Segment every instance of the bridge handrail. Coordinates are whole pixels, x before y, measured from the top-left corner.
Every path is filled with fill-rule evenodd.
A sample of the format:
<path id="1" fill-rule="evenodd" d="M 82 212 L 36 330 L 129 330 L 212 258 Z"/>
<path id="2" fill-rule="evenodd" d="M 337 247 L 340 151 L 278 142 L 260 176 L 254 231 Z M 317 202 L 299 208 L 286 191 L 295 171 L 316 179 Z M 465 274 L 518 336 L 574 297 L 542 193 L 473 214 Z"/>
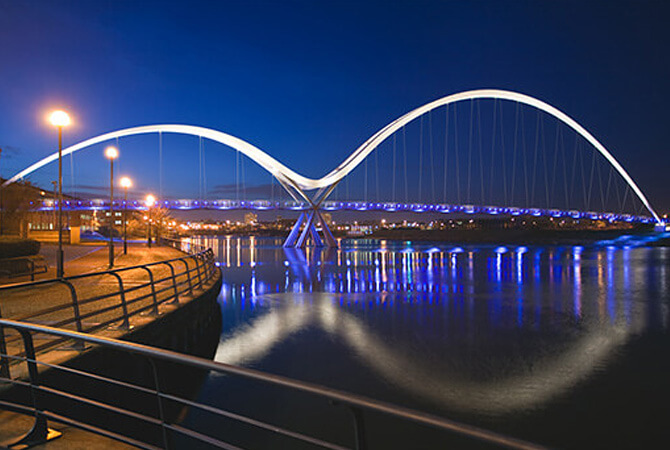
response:
<path id="1" fill-rule="evenodd" d="M 252 369 L 227 364 L 135 343 L 56 328 L 4 319 L 0 319 L 0 331 L 9 328 L 16 330 L 24 341 L 25 356 L 19 357 L 9 355 L 1 348 L 0 358 L 15 358 L 27 363 L 29 370 L 29 381 L 15 380 L 0 371 L 0 381 L 28 387 L 34 391 L 44 392 L 125 415 L 140 421 L 162 426 L 163 446 L 168 447 L 167 431 L 172 431 L 223 448 L 237 448 L 215 438 L 177 424 L 166 422 L 161 399 L 204 410 L 220 417 L 237 420 L 245 424 L 325 448 L 341 449 L 346 447 L 228 411 L 224 410 L 161 391 L 158 379 L 156 360 L 163 361 L 215 373 L 230 375 L 316 396 L 329 401 L 333 405 L 343 405 L 353 412 L 353 433 L 357 450 L 366 448 L 367 437 L 365 430 L 363 412 L 381 414 L 459 435 L 489 444 L 518 449 L 538 449 L 543 447 L 488 430 L 430 414 L 330 388 Z M 37 333 L 55 336 L 63 340 L 75 340 L 83 345 L 92 344 L 147 358 L 151 364 L 154 380 L 154 389 L 101 375 L 37 360 L 33 346 L 33 335 Z M 159 414 L 158 418 L 140 412 L 127 410 L 55 388 L 42 386 L 39 381 L 38 365 L 67 372 L 154 395 L 158 398 Z M 46 428 L 46 418 L 64 420 L 75 426 L 125 442 L 147 448 L 154 448 L 150 442 L 138 442 L 129 436 L 125 436 L 46 411 L 39 403 L 39 396 L 33 395 L 31 406 L 0 401 L 0 405 L 12 406 L 19 410 L 33 413 L 36 418 L 36 426 Z"/>
<path id="2" fill-rule="evenodd" d="M 343 210 L 358 211 L 365 210 L 384 211 L 390 213 L 400 211 L 444 213 L 474 213 L 482 215 L 522 215 L 526 216 L 537 215 L 548 217 L 583 218 L 594 220 L 603 220 L 650 223 L 657 221 L 653 216 L 629 213 L 609 211 L 582 211 L 534 206 L 517 206 L 483 205 L 443 203 L 404 202 L 390 201 L 343 200 L 325 200 L 320 207 L 324 210 Z M 310 209 L 309 202 L 287 201 L 282 202 L 263 200 L 250 200 L 246 201 L 226 200 L 201 201 L 201 204 L 208 208 L 221 209 L 224 202 L 225 209 L 263 210 L 268 209 L 279 209 L 295 211 L 301 211 Z M 80 200 L 73 208 L 68 202 L 64 202 L 64 210 L 86 209 L 87 205 L 82 205 Z M 191 201 L 179 200 L 172 201 L 167 200 L 163 202 L 167 208 L 177 207 L 182 203 Z M 107 200 L 84 201 L 89 205 L 93 202 L 99 202 L 104 208 L 109 204 Z M 57 206 L 53 205 L 48 207 L 38 207 L 42 211 L 50 211 L 55 210 Z M 194 206 L 190 210 L 199 207 Z"/>
<path id="3" fill-rule="evenodd" d="M 60 284 L 68 288 L 70 303 L 56 304 L 15 318 L 21 321 L 45 319 L 51 315 L 65 311 L 72 311 L 71 315 L 56 317 L 51 316 L 55 326 L 62 327 L 74 325 L 77 331 L 94 332 L 121 321 L 121 328 L 130 329 L 129 318 L 144 313 L 157 315 L 159 305 L 176 303 L 187 294 L 193 295 L 195 290 L 203 290 L 212 280 L 218 272 L 211 248 L 185 255 L 185 256 L 149 263 L 66 277 L 14 284 L 0 287 L 0 295 L 19 290 L 44 288 L 44 286 Z M 118 289 L 87 297 L 82 297 L 81 292 L 73 282 L 87 278 L 110 276 L 117 280 Z M 141 270 L 148 273 L 148 281 L 139 283 L 133 286 L 125 286 L 120 273 Z M 36 351 L 45 351 L 61 344 L 61 341 L 48 341 L 36 347 Z M 152 269 L 161 265 L 169 267 L 169 275 L 155 277 Z M 101 301 L 119 296 L 120 303 L 109 305 L 99 305 Z M 0 331 L 0 346 L 10 344 L 19 338 L 4 340 L 4 335 Z M 84 327 L 84 320 L 100 317 L 100 322 Z M 80 308 L 86 305 L 98 305 L 94 310 L 83 313 Z M 180 263 L 184 269 L 175 270 L 176 263 Z M 137 293 L 134 298 L 127 298 L 130 293 Z M 0 301 L 0 319 L 2 319 L 2 305 Z M 128 306 L 136 306 L 131 312 Z M 138 291 L 149 290 L 143 294 Z M 111 317 L 102 316 L 109 313 Z M 140 303 L 149 300 L 148 304 Z"/>

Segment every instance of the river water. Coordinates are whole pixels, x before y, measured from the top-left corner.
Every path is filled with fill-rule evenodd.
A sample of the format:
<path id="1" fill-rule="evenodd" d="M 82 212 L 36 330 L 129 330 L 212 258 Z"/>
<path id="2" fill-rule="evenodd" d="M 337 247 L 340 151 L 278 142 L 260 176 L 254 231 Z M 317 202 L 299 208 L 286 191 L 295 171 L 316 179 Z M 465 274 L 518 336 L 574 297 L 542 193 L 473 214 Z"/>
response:
<path id="1" fill-rule="evenodd" d="M 669 275 L 670 249 L 648 247 L 628 239 L 585 246 L 457 246 L 440 243 L 397 242 L 373 240 L 345 240 L 337 250 L 283 250 L 280 239 L 221 237 L 198 241 L 212 247 L 224 273 L 220 301 L 224 325 L 215 360 L 316 383 L 469 423 L 552 447 L 569 448 L 645 448 L 670 446 L 670 402 Z M 274 393 L 223 377 L 210 377 L 201 390 L 200 400 L 250 413 L 260 410 L 269 421 L 289 422 L 300 429 L 351 444 L 346 414 L 326 410 L 334 406 L 295 406 L 290 392 Z M 401 425 L 380 424 L 370 426 L 370 448 L 441 448 L 451 441 L 422 432 L 407 441 Z M 257 447 L 278 448 L 254 432 L 242 430 L 240 440 L 253 436 Z M 186 420 L 206 426 L 218 426 L 194 412 Z M 457 448 L 470 445 L 459 440 Z M 295 448 L 286 442 L 279 447 Z"/>

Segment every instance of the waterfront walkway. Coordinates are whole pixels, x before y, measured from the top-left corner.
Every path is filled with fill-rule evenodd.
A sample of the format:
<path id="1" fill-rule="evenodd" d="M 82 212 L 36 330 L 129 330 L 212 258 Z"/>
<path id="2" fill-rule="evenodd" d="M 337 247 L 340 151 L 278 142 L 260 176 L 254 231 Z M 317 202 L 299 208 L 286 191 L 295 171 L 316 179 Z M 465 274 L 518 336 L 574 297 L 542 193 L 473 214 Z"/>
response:
<path id="1" fill-rule="evenodd" d="M 14 290 L 0 294 L 0 309 L 3 318 L 25 320 L 26 316 L 41 310 L 70 301 L 69 292 L 63 285 L 55 284 L 40 287 L 39 289 L 30 288 Z M 66 259 L 65 272 L 66 277 L 98 272 L 108 270 L 108 251 L 106 247 L 83 245 L 81 246 L 65 246 Z M 123 256 L 121 247 L 116 248 L 115 268 L 120 268 L 152 263 L 184 256 L 184 253 L 171 247 L 154 247 L 150 249 L 145 246 L 137 245 L 128 247 L 128 254 Z M 118 282 L 110 276 L 95 276 L 74 282 L 79 298 L 118 291 Z M 147 274 L 140 271 L 128 271 L 120 273 L 125 288 L 147 281 Z M 55 278 L 55 267 L 50 265 L 46 273 L 36 276 L 36 281 Z M 0 285 L 30 282 L 29 277 L 2 279 Z M 169 271 L 168 266 L 154 268 L 154 277 L 158 279 L 167 275 Z M 119 300 L 112 297 L 94 306 L 99 309 L 111 305 Z M 61 314 L 50 315 L 48 322 L 54 322 L 63 318 Z M 52 252 L 51 246 L 47 245 L 45 255 Z M 46 325 L 51 323 L 39 322 Z M 69 314 L 67 310 L 62 314 Z"/>
<path id="2" fill-rule="evenodd" d="M 0 309 L 3 318 L 25 321 L 53 326 L 72 317 L 72 308 L 58 308 L 71 303 L 70 291 L 63 283 L 48 283 L 40 286 L 27 286 L 0 292 Z M 158 315 L 150 313 L 132 314 L 153 305 L 149 287 L 142 287 L 126 295 L 128 301 L 129 327 L 106 326 L 97 330 L 95 334 L 115 338 L 122 338 L 130 331 L 143 327 L 161 315 L 174 310 L 182 303 L 189 301 L 195 297 L 186 292 L 179 295 L 179 303 L 160 302 L 174 294 L 172 289 L 161 289 L 172 284 L 171 280 L 157 281 L 171 276 L 169 265 L 153 265 L 151 269 L 159 304 Z M 84 323 L 85 328 L 119 317 L 118 304 L 119 280 L 108 274 L 100 274 L 73 280 L 79 300 L 109 294 L 109 297 L 87 304 L 85 300 L 81 302 L 80 308 L 82 316 L 96 311 L 110 309 L 110 311 L 90 318 Z M 108 271 L 108 248 L 96 243 L 65 247 L 65 277 Z M 129 448 L 124 444 L 58 423 L 50 422 L 50 427 L 63 432 L 63 437 L 34 448 Z M 129 245 L 127 255 L 122 255 L 122 246 L 116 246 L 115 269 L 147 264 L 184 257 L 185 253 L 171 247 L 155 246 L 150 249 L 140 244 Z M 32 423 L 31 417 L 0 410 L 0 442 L 6 442 L 29 428 Z M 40 354 L 39 361 L 49 364 L 61 364 L 81 354 L 77 349 L 55 348 Z M 133 269 L 118 272 L 125 290 L 146 285 L 150 277 L 146 270 Z M 49 271 L 36 277 L 36 281 L 55 279 L 55 245 L 43 245 L 41 252 L 49 262 Z M 11 339 L 12 334 L 5 333 L 7 338 L 8 354 L 19 354 L 22 350 L 21 340 Z M 25 364 L 11 366 L 12 379 L 27 377 L 27 368 Z M 0 286 L 27 283 L 29 277 L 0 280 Z M 179 272 L 196 267 L 196 261 L 187 257 L 178 267 Z M 185 282 L 186 275 L 177 276 L 177 283 Z M 148 297 L 132 304 L 132 298 Z M 209 280 L 205 287 L 209 287 L 213 281 Z M 40 371 L 46 370 L 44 366 L 39 366 Z"/>

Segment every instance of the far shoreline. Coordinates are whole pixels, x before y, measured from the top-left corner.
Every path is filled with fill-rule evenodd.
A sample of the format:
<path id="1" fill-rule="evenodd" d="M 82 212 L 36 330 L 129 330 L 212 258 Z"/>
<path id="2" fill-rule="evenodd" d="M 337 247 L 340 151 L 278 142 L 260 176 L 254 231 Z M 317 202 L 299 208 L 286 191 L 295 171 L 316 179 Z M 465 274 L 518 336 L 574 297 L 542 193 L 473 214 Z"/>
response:
<path id="1" fill-rule="evenodd" d="M 378 230 L 370 234 L 358 236 L 349 236 L 336 234 L 336 238 L 346 240 L 369 239 L 408 242 L 432 242 L 447 243 L 457 245 L 467 244 L 472 245 L 480 244 L 521 245 L 591 245 L 604 241 L 617 242 L 623 244 L 627 241 L 640 241 L 648 240 L 646 246 L 663 247 L 670 246 L 670 237 L 661 237 L 650 228 L 634 228 L 636 229 L 596 230 L 560 230 L 532 229 L 522 230 L 518 229 L 510 230 L 436 230 L 392 229 Z M 273 237 L 282 239 L 286 239 L 286 233 L 269 232 L 265 230 L 258 232 L 252 232 L 246 230 L 242 232 L 232 233 L 202 234 L 197 236 Z"/>

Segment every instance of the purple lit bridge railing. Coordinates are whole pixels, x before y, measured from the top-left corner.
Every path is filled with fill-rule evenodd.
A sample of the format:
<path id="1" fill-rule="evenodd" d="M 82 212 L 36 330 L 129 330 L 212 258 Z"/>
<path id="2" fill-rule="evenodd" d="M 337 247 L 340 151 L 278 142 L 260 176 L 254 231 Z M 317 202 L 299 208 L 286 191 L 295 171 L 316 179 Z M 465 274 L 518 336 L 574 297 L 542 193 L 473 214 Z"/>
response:
<path id="1" fill-rule="evenodd" d="M 468 205 L 384 202 L 344 201 L 325 201 L 320 208 L 324 211 L 379 211 L 388 212 L 423 213 L 516 216 L 528 216 L 598 220 L 605 220 L 610 222 L 655 223 L 655 218 L 648 216 L 604 212 L 512 207 Z M 155 205 L 172 210 L 240 210 L 263 211 L 267 210 L 304 212 L 313 209 L 307 202 L 288 201 L 284 202 L 264 200 L 198 200 L 182 199 L 158 201 Z M 97 199 L 93 200 L 68 200 L 63 202 L 63 209 L 72 211 L 79 210 L 109 210 L 109 200 Z M 126 208 L 130 210 L 147 210 L 144 201 L 120 201 L 113 202 L 115 210 Z M 57 201 L 46 200 L 39 204 L 32 204 L 38 211 L 51 211 L 57 209 Z"/>

